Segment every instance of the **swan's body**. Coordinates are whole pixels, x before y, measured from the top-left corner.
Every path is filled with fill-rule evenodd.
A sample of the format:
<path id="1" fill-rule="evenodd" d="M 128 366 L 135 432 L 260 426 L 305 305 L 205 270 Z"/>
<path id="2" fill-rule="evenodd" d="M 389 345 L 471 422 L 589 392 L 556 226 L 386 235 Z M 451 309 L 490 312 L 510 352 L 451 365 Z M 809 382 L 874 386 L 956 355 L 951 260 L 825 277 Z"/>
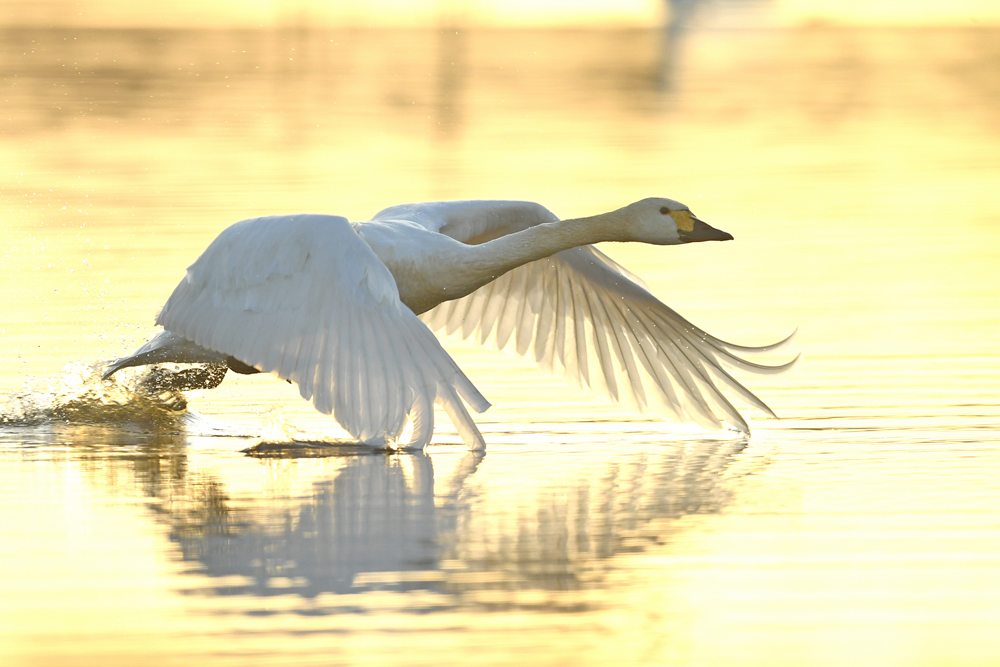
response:
<path id="1" fill-rule="evenodd" d="M 561 221 L 541 205 L 525 202 L 478 201 L 413 204 L 390 207 L 363 224 L 328 215 L 273 216 L 242 221 L 224 230 L 188 271 L 157 317 L 166 330 L 130 356 L 114 361 L 105 377 L 124 367 L 162 362 L 227 364 L 239 372 L 267 371 L 299 385 L 301 395 L 363 442 L 394 443 L 410 418 L 414 427 L 409 447 L 425 447 L 433 433 L 433 403 L 441 403 L 470 449 L 486 446 L 463 401 L 480 413 L 490 405 L 444 350 L 429 328 L 454 333 L 534 358 L 542 367 L 636 409 L 718 428 L 723 422 L 746 432 L 747 424 L 715 384 L 725 385 L 748 403 L 770 414 L 769 408 L 723 370 L 721 363 L 762 373 L 785 369 L 749 363 L 732 353 L 773 349 L 737 347 L 706 334 L 653 297 L 636 278 L 591 245 L 603 241 L 638 241 L 662 245 L 733 238 L 695 218 L 684 204 L 656 197 L 595 217 Z"/>

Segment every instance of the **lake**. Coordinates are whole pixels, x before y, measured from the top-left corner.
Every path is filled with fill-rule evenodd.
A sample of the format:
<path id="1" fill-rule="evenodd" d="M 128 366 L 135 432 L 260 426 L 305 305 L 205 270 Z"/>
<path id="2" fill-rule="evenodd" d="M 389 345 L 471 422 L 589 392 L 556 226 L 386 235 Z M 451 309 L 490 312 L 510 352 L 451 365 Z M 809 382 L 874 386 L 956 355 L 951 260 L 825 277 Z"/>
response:
<path id="1" fill-rule="evenodd" d="M 0 569 L 0 661 L 5 665 L 529 664 L 536 665 L 991 665 L 1000 660 L 1000 35 L 997 29 L 854 29 L 817 26 L 795 30 L 694 30 L 668 50 L 655 30 L 6 30 L 0 43 L 4 120 L 0 128 L 0 301 Z M 701 432 L 628 413 L 539 372 L 532 363 L 451 340 L 445 345 L 494 407 L 476 418 L 488 444 L 485 454 L 468 452 L 443 414 L 433 443 L 421 455 L 348 450 L 329 456 L 251 457 L 241 451 L 263 441 L 337 439 L 344 433 L 273 376 L 229 377 L 221 387 L 159 402 L 97 377 L 98 362 L 129 352 L 155 333 L 154 316 L 192 261 L 231 222 L 258 215 L 312 211 L 365 220 L 390 204 L 443 199 L 527 199 L 568 218 L 606 211 L 650 195 L 679 199 L 736 241 L 678 247 L 608 245 L 604 250 L 643 278 L 662 300 L 717 337 L 758 346 L 798 331 L 790 349 L 769 360 L 803 356 L 789 373 L 738 377 L 780 415 L 779 421 L 745 410 L 753 434 Z"/>

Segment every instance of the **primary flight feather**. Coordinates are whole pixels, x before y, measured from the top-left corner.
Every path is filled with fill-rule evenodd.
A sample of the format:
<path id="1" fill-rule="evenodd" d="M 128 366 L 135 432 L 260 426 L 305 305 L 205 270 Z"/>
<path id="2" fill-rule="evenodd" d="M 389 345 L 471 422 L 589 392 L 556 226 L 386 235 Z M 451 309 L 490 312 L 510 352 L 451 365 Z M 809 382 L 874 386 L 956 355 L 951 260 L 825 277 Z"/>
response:
<path id="1" fill-rule="evenodd" d="M 490 405 L 433 336 L 432 328 L 532 358 L 544 369 L 638 411 L 717 428 L 727 425 L 747 432 L 746 422 L 719 388 L 723 386 L 749 404 L 770 414 L 769 408 L 728 373 L 727 366 L 758 373 L 781 371 L 789 365 L 765 366 L 744 360 L 735 353 L 771 350 L 783 342 L 755 349 L 726 343 L 697 328 L 650 294 L 640 280 L 591 245 L 603 241 L 635 241 L 663 245 L 733 238 L 701 221 L 683 203 L 652 197 L 605 214 L 563 221 L 540 205 L 528 202 L 490 201 L 431 202 L 390 207 L 363 224 L 328 215 L 289 215 L 247 219 L 224 230 L 192 265 L 156 318 L 165 330 L 134 353 L 110 364 L 104 378 L 124 367 L 164 362 L 224 364 L 238 373 L 267 372 L 297 384 L 302 395 L 363 443 L 394 445 L 409 419 L 414 424 L 408 447 L 424 448 L 433 436 L 433 404 L 441 404 L 470 449 L 486 445 L 465 405 L 480 413 Z M 224 368 L 201 386 L 216 386 L 224 374 Z"/>

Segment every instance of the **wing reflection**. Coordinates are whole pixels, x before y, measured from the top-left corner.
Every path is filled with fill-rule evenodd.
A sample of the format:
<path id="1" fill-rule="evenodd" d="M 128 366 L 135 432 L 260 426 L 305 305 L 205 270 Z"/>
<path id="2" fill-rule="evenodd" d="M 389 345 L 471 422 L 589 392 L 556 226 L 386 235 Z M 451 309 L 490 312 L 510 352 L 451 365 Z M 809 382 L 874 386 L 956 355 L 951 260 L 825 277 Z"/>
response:
<path id="1" fill-rule="evenodd" d="M 574 462 L 555 448 L 549 453 L 532 452 L 529 466 L 516 447 L 489 454 L 435 452 L 435 460 L 425 454 L 354 453 L 340 457 L 272 461 L 235 458 L 211 439 L 176 433 L 153 433 L 141 438 L 132 430 L 116 435 L 113 429 L 88 427 L 39 433 L 39 444 L 81 442 L 58 454 L 75 460 L 93 486 L 122 495 L 138 493 L 176 546 L 186 575 L 182 593 L 202 596 L 264 598 L 282 595 L 309 601 L 328 593 L 335 597 L 306 605 L 311 614 L 337 613 L 369 603 L 358 593 L 424 591 L 434 593 L 432 607 L 464 605 L 510 608 L 586 606 L 601 597 L 577 593 L 611 586 L 613 572 L 630 566 L 623 556 L 652 549 L 669 550 L 671 540 L 685 529 L 679 517 L 720 512 L 731 500 L 734 483 L 749 465 L 741 455 L 747 441 L 689 441 L 622 452 L 610 444 Z M 406 611 L 427 611 L 426 602 L 407 604 Z"/>
<path id="2" fill-rule="evenodd" d="M 323 592 L 348 593 L 374 588 L 403 590 L 424 586 L 419 577 L 397 577 L 397 582 L 364 584 L 356 581 L 359 574 L 425 572 L 439 569 L 439 534 L 450 531 L 445 510 L 439 517 L 435 507 L 433 463 L 425 453 L 404 456 L 356 455 L 331 479 L 314 483 L 310 496 L 288 504 L 253 511 L 231 501 L 216 481 L 201 485 L 202 498 L 182 517 L 173 517 L 170 537 L 180 545 L 185 560 L 200 562 L 209 577 L 241 576 L 246 582 L 218 587 L 216 593 L 267 595 L 294 593 L 311 597 Z M 470 452 L 462 461 L 450 484 L 460 488 L 466 477 L 474 473 L 484 455 Z"/>
<path id="3" fill-rule="evenodd" d="M 220 583 L 208 585 L 213 594 L 266 596 L 292 593 L 311 598 L 323 593 L 426 590 L 458 596 L 463 602 L 510 605 L 508 598 L 479 600 L 481 591 L 571 591 L 603 586 L 606 574 L 617 567 L 615 557 L 669 542 L 679 516 L 720 511 L 731 497 L 725 470 L 747 443 L 705 442 L 669 448 L 654 455 L 605 464 L 597 476 L 583 476 L 519 490 L 499 489 L 495 492 L 474 481 L 483 456 L 469 452 L 436 486 L 433 460 L 425 454 L 351 456 L 331 479 L 314 482 L 309 496 L 258 508 L 226 497 L 218 481 L 201 483 L 199 500 L 187 513 L 171 516 L 171 538 L 180 545 L 184 560 L 200 563 L 199 571 Z"/>
<path id="4" fill-rule="evenodd" d="M 582 476 L 570 482 L 545 485 L 504 513 L 496 507 L 464 519 L 454 542 L 443 547 L 442 559 L 454 564 L 448 588 L 456 593 L 474 593 L 478 588 L 496 591 L 540 590 L 571 591 L 607 585 L 606 574 L 622 566 L 615 557 L 668 543 L 678 530 L 676 519 L 693 514 L 719 513 L 732 497 L 727 469 L 747 444 L 747 440 L 732 442 L 698 442 L 666 448 L 651 455 L 605 464 L 597 476 Z M 488 606 L 510 606 L 511 599 L 504 596 L 472 596 Z M 540 605 L 560 604 L 558 600 L 546 599 Z"/>

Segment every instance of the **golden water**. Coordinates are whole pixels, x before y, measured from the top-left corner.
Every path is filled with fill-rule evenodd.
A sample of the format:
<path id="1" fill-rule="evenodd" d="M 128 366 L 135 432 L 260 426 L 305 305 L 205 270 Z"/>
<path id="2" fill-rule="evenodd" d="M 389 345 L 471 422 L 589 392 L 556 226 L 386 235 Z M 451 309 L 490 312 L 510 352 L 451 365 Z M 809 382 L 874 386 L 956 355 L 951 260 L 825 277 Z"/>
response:
<path id="1" fill-rule="evenodd" d="M 989 665 L 1000 659 L 1000 342 L 1000 32 L 993 30 L 813 30 L 784 32 L 695 32 L 686 36 L 678 61 L 664 68 L 657 34 L 644 32 L 386 31 L 5 31 L 0 42 L 4 114 L 0 132 L 0 359 L 0 395 L 8 425 L 0 427 L 0 663 L 5 665 L 130 664 L 438 664 Z M 752 438 L 678 435 L 666 424 L 630 416 L 539 374 L 530 364 L 455 344 L 454 355 L 495 407 L 477 419 L 489 444 L 485 457 L 466 452 L 444 418 L 428 454 L 258 460 L 238 452 L 258 441 L 239 432 L 297 431 L 324 436 L 334 428 L 283 383 L 260 377 L 230 379 L 217 390 L 191 396 L 189 415 L 165 415 L 122 388 L 96 384 L 87 364 L 121 354 L 150 336 L 156 310 L 206 243 L 232 221 L 261 214 L 319 210 L 362 220 L 391 203 L 454 198 L 514 198 L 540 201 L 564 217 L 597 213 L 652 194 L 680 199 L 737 241 L 677 248 L 608 247 L 670 305 L 720 337 L 747 344 L 768 343 L 799 326 L 795 345 L 804 357 L 790 374 L 745 380 L 784 419 L 752 421 Z"/>

